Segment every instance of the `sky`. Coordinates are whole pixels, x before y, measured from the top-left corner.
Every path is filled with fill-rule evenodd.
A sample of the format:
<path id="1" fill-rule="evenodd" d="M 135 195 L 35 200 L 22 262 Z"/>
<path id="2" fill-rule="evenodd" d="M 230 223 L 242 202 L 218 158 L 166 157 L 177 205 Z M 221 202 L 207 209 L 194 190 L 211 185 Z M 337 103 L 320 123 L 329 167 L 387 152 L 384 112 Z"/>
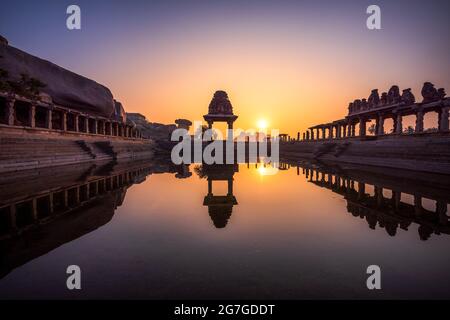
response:
<path id="1" fill-rule="evenodd" d="M 429 81 L 450 91 L 449 1 L 344 1 L 250 1 L 188 1 L 127 1 L 79 0 L 27 1 L 17 0 L 3 3 L 0 14 L 0 34 L 7 38 L 11 45 L 85 76 L 107 86 L 128 112 L 138 112 L 144 114 L 150 122 L 173 123 L 178 117 L 201 121 L 215 90 L 226 90 L 238 117 L 235 127 L 244 129 L 255 128 L 261 119 L 265 119 L 270 127 L 294 135 L 310 126 L 343 118 L 346 114 L 348 103 L 354 99 L 367 98 L 374 87 L 381 93 L 394 84 L 411 89 L 419 101 L 422 82 Z M 369 30 L 366 26 L 366 7 L 375 3 L 381 7 L 381 30 Z M 66 8 L 71 4 L 77 4 L 81 9 L 81 30 L 67 30 L 66 25 Z"/>

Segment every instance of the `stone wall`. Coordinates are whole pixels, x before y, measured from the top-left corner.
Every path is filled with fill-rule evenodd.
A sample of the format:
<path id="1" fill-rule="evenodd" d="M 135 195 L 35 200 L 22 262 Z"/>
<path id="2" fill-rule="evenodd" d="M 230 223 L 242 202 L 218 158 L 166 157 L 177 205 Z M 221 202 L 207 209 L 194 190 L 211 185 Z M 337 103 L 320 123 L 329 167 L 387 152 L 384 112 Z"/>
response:
<path id="1" fill-rule="evenodd" d="M 450 135 L 446 133 L 425 133 L 421 134 L 404 135 L 358 138 L 334 140 L 299 141 L 283 142 L 280 145 L 280 157 L 288 159 L 302 158 L 323 160 L 339 162 L 378 166 L 439 173 L 450 174 Z"/>
<path id="2" fill-rule="evenodd" d="M 119 137 L 106 137 L 94 135 L 55 132 L 35 129 L 0 127 L 0 147 L 2 152 L 0 154 L 0 172 L 14 171 L 71 164 L 109 160 L 149 158 L 153 156 L 154 144 L 152 140 L 146 139 L 124 140 Z"/>

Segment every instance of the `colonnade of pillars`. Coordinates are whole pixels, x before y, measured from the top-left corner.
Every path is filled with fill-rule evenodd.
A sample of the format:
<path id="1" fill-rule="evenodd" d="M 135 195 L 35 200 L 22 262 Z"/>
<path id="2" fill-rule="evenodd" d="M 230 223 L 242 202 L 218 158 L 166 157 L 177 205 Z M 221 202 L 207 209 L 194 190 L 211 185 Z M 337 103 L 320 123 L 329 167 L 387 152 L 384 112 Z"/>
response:
<path id="1" fill-rule="evenodd" d="M 35 128 L 39 128 L 69 132 L 92 134 L 130 138 L 142 138 L 141 132 L 133 127 L 122 123 L 101 118 L 96 118 L 81 114 L 76 113 L 60 108 L 37 104 L 21 100 L 0 97 L 0 107 L 1 111 L 0 118 L 0 123 L 12 126 L 19 126 Z"/>
<path id="2" fill-rule="evenodd" d="M 333 139 L 348 138 L 357 136 L 362 137 L 366 136 L 367 132 L 367 122 L 375 119 L 375 125 L 374 136 L 382 135 L 386 134 L 384 124 L 386 119 L 393 119 L 393 134 L 402 134 L 404 129 L 403 126 L 403 117 L 411 114 L 410 112 L 404 114 L 400 111 L 393 111 L 392 113 L 384 114 L 380 113 L 376 117 L 372 116 L 360 116 L 356 118 L 350 118 L 339 123 L 325 124 L 314 127 L 303 133 L 303 140 L 314 140 Z M 450 107 L 443 107 L 437 110 L 425 110 L 420 108 L 414 111 L 413 115 L 416 117 L 414 132 L 416 133 L 420 133 L 424 132 L 424 117 L 427 112 L 432 112 L 436 111 L 438 115 L 438 132 L 449 132 L 449 113 Z M 355 129 L 357 124 L 359 125 L 358 135 Z M 298 133 L 297 140 L 300 140 L 300 133 Z"/>
<path id="3" fill-rule="evenodd" d="M 336 174 L 329 173 L 325 173 L 315 169 L 303 168 L 302 172 L 308 180 L 310 182 L 326 187 L 331 190 L 344 194 L 353 193 L 357 194 L 357 200 L 362 200 L 369 195 L 366 192 L 366 184 L 362 182 L 358 182 L 346 177 L 342 177 Z M 447 225 L 449 218 L 447 215 L 447 202 L 443 200 L 436 200 L 436 204 L 434 213 L 438 215 L 440 223 Z M 414 202 L 414 216 L 420 216 L 426 212 L 422 205 L 423 197 L 419 194 L 413 194 Z M 376 201 L 376 205 L 380 207 L 382 206 L 386 199 L 383 194 L 384 187 L 374 185 L 374 194 L 373 196 Z M 402 192 L 397 190 L 391 190 L 391 200 L 395 209 L 400 209 L 401 201 Z M 299 167 L 296 173 L 299 174 Z"/>
<path id="4" fill-rule="evenodd" d="M 17 202 L 0 208 L 0 217 L 2 222 L 8 222 L 2 225 L 1 235 L 11 230 L 17 230 L 38 222 L 39 220 L 44 219 L 56 214 L 63 214 L 71 210 L 96 197 L 106 193 L 133 184 L 134 178 L 147 173 L 143 167 L 142 169 L 134 170 L 105 178 L 99 179 L 46 194 L 47 195 L 41 195 Z"/>

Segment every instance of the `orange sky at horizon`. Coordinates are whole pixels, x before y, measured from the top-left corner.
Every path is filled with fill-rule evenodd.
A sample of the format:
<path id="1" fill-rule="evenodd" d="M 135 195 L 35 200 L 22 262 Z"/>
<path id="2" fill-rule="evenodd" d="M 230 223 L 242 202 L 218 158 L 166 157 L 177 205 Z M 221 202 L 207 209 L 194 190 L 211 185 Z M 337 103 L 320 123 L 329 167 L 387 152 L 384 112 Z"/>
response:
<path id="1" fill-rule="evenodd" d="M 261 119 L 268 121 L 268 129 L 277 129 L 294 137 L 311 126 L 343 118 L 347 113 L 348 103 L 356 99 L 367 98 L 373 88 L 378 88 L 380 94 L 395 84 L 402 89 L 411 88 L 417 100 L 421 100 L 420 90 L 425 80 L 450 90 L 449 44 L 444 40 L 448 30 L 448 17 L 441 3 L 407 2 L 409 10 L 405 13 L 405 3 L 382 1 L 382 30 L 368 30 L 366 26 L 366 5 L 355 1 L 345 1 L 339 4 L 333 1 L 285 1 L 281 3 L 260 1 L 246 3 L 225 1 L 221 3 L 175 3 L 138 1 L 132 6 L 120 3 L 81 1 L 86 16 L 81 30 L 76 32 L 69 31 L 59 25 L 60 8 L 51 2 L 42 14 L 49 16 L 29 16 L 27 29 L 10 28 L 3 32 L 12 45 L 55 63 L 107 86 L 128 112 L 140 112 L 151 122 L 172 123 L 178 118 L 202 121 L 215 90 L 227 91 L 235 113 L 238 117 L 234 127 L 244 129 L 257 128 L 257 122 Z M 31 11 L 13 10 L 9 19 L 24 19 Z"/>

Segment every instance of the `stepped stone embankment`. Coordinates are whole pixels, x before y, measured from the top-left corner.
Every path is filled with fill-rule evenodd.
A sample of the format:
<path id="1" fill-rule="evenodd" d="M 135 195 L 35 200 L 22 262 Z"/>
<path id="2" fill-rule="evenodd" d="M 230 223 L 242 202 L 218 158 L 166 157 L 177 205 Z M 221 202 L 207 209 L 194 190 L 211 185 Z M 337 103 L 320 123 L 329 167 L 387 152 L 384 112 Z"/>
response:
<path id="1" fill-rule="evenodd" d="M 450 135 L 447 133 L 419 133 L 421 134 L 403 135 L 368 136 L 363 138 L 357 137 L 344 139 L 326 140 L 297 141 L 283 142 L 280 145 L 280 159 L 313 159 L 326 161 L 395 168 L 446 174 L 450 174 Z"/>
<path id="2" fill-rule="evenodd" d="M 0 172 L 14 171 L 89 162 L 108 160 L 141 159 L 152 158 L 154 151 L 154 142 L 148 139 L 136 140 L 125 140 L 118 138 L 105 138 L 94 135 L 61 134 L 50 132 L 39 132 L 38 130 L 16 129 L 8 131 L 8 128 L 1 128 L 0 143 L 1 148 L 0 157 Z"/>

